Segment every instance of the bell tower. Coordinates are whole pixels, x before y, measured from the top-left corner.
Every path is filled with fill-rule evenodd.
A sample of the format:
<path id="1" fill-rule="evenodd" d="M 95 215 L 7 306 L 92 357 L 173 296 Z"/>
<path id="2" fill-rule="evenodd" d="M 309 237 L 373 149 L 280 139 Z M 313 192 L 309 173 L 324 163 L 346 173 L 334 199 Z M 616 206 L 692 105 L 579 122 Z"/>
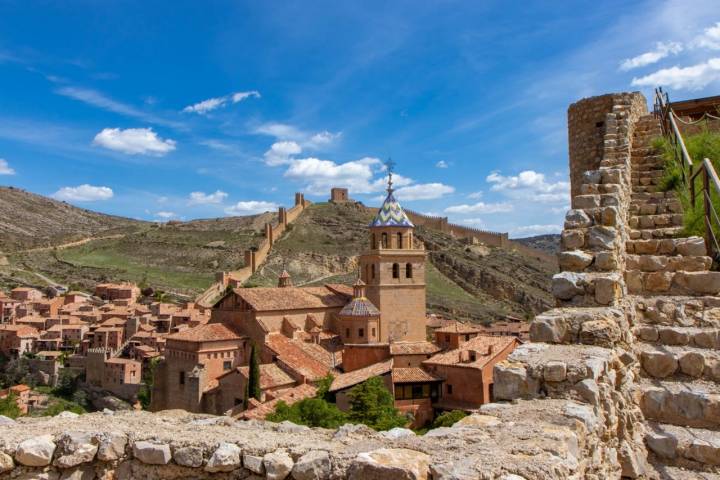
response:
<path id="1" fill-rule="evenodd" d="M 380 327 L 379 342 L 400 341 L 425 341 L 426 307 L 425 263 L 426 253 L 422 247 L 416 248 L 413 237 L 414 226 L 394 196 L 392 184 L 393 166 L 389 160 L 388 165 L 388 181 L 387 196 L 369 227 L 369 250 L 360 256 L 361 277 L 366 286 L 366 296 L 380 311 Z"/>

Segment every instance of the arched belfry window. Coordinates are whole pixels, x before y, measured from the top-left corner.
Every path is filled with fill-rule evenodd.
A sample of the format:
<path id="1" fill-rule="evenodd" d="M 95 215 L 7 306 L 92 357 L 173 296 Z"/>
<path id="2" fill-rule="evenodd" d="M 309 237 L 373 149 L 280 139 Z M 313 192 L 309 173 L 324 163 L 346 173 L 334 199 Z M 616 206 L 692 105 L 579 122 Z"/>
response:
<path id="1" fill-rule="evenodd" d="M 375 233 L 372 233 L 371 240 L 371 249 L 373 249 L 377 248 L 376 240 L 376 236 Z"/>
<path id="2" fill-rule="evenodd" d="M 376 274 L 375 269 L 375 264 L 372 264 L 370 267 L 371 274 L 370 277 L 371 279 L 375 279 Z"/>
<path id="3" fill-rule="evenodd" d="M 385 232 L 383 232 L 382 235 L 382 247 L 384 248 L 388 248 L 388 234 Z"/>
<path id="4" fill-rule="evenodd" d="M 403 247 L 403 236 L 401 232 L 398 232 L 397 235 L 397 247 L 398 249 L 402 249 Z"/>
<path id="5" fill-rule="evenodd" d="M 398 263 L 394 263 L 392 267 L 393 277 L 394 278 L 399 278 L 399 265 Z"/>
<path id="6" fill-rule="evenodd" d="M 406 272 L 405 274 L 406 278 L 413 278 L 413 267 L 411 263 L 407 263 L 406 266 Z"/>

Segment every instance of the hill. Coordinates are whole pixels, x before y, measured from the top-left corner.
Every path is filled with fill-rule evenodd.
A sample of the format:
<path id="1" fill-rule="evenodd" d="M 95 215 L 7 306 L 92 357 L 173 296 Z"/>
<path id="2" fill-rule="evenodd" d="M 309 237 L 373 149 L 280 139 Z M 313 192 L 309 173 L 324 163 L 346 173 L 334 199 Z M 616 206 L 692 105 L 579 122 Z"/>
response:
<path id="1" fill-rule="evenodd" d="M 544 234 L 546 235 L 541 235 L 529 237 L 513 239 L 514 241 L 545 252 L 554 255 L 558 254 L 560 251 L 560 234 Z"/>
<path id="2" fill-rule="evenodd" d="M 433 312 L 450 313 L 458 317 L 478 321 L 501 317 L 505 315 L 526 316 L 552 307 L 552 296 L 549 291 L 551 275 L 555 273 L 556 266 L 519 252 L 478 245 L 471 245 L 440 232 L 418 227 L 415 236 L 424 243 L 428 252 L 427 284 L 428 306 Z M 357 255 L 368 248 L 367 226 L 374 214 L 373 210 L 358 204 L 340 204 L 321 203 L 311 205 L 276 244 L 265 263 L 249 280 L 249 284 L 268 286 L 277 284 L 277 275 L 285 268 L 289 271 L 296 286 L 327 282 L 351 282 L 356 276 Z"/>

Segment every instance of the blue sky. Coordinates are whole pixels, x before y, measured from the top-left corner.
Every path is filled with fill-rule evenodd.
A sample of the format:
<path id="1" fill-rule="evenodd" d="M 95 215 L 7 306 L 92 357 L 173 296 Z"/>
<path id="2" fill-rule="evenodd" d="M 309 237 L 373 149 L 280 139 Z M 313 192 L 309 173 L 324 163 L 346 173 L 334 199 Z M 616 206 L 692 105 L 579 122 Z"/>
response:
<path id="1" fill-rule="evenodd" d="M 649 95 L 654 85 L 663 84 L 674 99 L 720 94 L 720 12 L 715 1 L 426 2 L 420 1 L 174 2 L 42 2 L 4 0 L 0 6 L 0 182 L 99 211 L 150 220 L 185 219 L 247 214 L 291 204 L 294 191 L 304 191 L 308 200 L 326 200 L 331 186 L 348 186 L 353 197 L 376 206 L 384 188 L 382 161 L 391 156 L 397 164 L 397 195 L 405 207 L 480 228 L 510 232 L 514 237 L 559 231 L 568 205 L 566 106 L 583 97 L 615 91 L 640 90 Z"/>

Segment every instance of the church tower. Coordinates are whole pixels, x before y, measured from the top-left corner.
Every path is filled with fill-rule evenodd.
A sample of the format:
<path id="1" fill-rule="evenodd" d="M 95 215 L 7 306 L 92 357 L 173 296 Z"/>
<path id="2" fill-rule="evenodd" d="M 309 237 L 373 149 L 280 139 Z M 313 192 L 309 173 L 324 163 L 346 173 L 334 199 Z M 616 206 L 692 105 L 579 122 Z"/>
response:
<path id="1" fill-rule="evenodd" d="M 423 248 L 416 248 L 413 239 L 414 226 L 394 196 L 392 185 L 392 169 L 389 168 L 387 196 L 369 227 L 370 233 L 370 249 L 360 256 L 361 277 L 366 285 L 366 297 L 381 311 L 379 338 L 379 342 L 400 341 L 426 341 L 426 302 L 425 265 L 426 253 Z"/>

